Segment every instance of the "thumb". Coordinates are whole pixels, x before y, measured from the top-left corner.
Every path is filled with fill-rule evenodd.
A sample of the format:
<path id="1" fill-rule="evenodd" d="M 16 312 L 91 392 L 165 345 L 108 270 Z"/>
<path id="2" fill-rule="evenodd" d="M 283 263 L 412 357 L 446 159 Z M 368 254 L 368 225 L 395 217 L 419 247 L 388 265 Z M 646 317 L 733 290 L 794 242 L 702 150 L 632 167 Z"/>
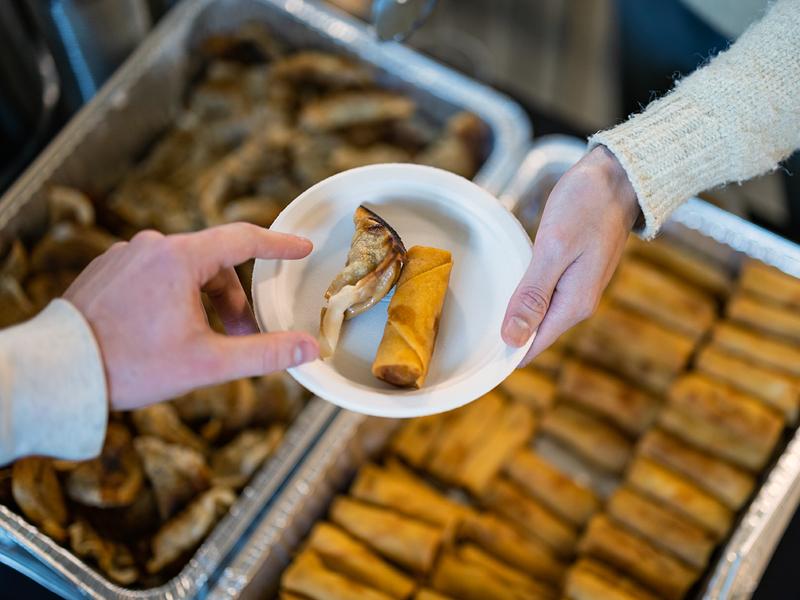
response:
<path id="1" fill-rule="evenodd" d="M 320 355 L 317 341 L 310 334 L 299 332 L 275 332 L 236 336 L 228 336 L 217 334 L 211 335 L 209 351 L 214 358 L 206 375 L 215 382 L 219 382 L 248 377 L 255 377 L 290 368 L 315 359 Z"/>
<path id="2" fill-rule="evenodd" d="M 522 346 L 534 335 L 547 313 L 554 290 L 563 271 L 556 263 L 544 260 L 538 260 L 535 253 L 534 258 L 510 300 L 502 327 L 502 337 L 507 344 L 518 347 Z"/>

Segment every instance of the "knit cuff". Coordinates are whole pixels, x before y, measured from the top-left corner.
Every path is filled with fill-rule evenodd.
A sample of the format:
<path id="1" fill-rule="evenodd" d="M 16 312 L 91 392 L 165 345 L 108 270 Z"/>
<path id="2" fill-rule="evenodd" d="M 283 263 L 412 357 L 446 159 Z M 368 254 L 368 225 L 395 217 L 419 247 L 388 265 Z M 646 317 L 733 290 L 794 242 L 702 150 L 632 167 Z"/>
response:
<path id="1" fill-rule="evenodd" d="M 108 413 L 107 385 L 101 354 L 91 328 L 79 311 L 65 299 L 53 300 L 39 315 L 29 321 L 0 332 L 0 390 L 0 418 L 3 430 L 0 442 L 0 464 L 28 455 L 42 455 L 74 460 L 91 458 L 100 452 L 104 440 Z"/>

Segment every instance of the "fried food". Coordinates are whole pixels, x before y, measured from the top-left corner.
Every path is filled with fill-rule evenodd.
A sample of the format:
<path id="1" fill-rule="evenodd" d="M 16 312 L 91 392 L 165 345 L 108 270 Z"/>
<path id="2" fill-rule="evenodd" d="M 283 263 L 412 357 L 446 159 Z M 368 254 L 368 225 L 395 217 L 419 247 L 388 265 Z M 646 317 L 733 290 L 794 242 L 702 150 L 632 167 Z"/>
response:
<path id="1" fill-rule="evenodd" d="M 563 403 L 558 405 L 543 417 L 540 430 L 572 450 L 588 462 L 612 473 L 622 473 L 632 453 L 632 444 L 621 432 L 594 416 Z"/>
<path id="2" fill-rule="evenodd" d="M 132 436 L 126 427 L 120 423 L 110 422 L 108 426 L 104 443 L 101 453 L 97 458 L 82 462 L 68 473 L 65 484 L 67 495 L 73 500 L 85 505 L 103 508 L 128 506 L 134 502 L 143 486 L 144 476 L 141 463 L 132 444 Z"/>
<path id="3" fill-rule="evenodd" d="M 154 536 L 151 543 L 152 557 L 146 564 L 147 573 L 157 573 L 177 560 L 186 553 L 194 549 L 205 537 L 222 515 L 224 515 L 237 498 L 229 488 L 211 488 L 198 497 L 181 512 L 163 525 Z"/>
<path id="4" fill-rule="evenodd" d="M 31 302 L 17 280 L 10 276 L 4 275 L 0 275 L 0 328 L 8 327 L 22 322 L 32 317 L 35 313 L 35 307 Z"/>
<path id="5" fill-rule="evenodd" d="M 85 520 L 79 520 L 68 527 L 71 550 L 78 556 L 82 558 L 88 558 L 96 562 L 102 572 L 117 584 L 125 586 L 130 585 L 138 579 L 139 572 L 132 554 L 125 545 L 102 538 Z"/>
<path id="6" fill-rule="evenodd" d="M 306 544 L 321 560 L 326 567 L 332 570 L 399 600 L 408 598 L 416 586 L 412 579 L 374 554 L 369 548 L 340 529 L 324 522 L 315 525 Z"/>
<path id="7" fill-rule="evenodd" d="M 553 378 L 557 378 L 564 360 L 564 349 L 563 344 L 556 343 L 543 351 L 533 359 L 529 365 L 528 370 L 536 372 L 541 372 Z"/>
<path id="8" fill-rule="evenodd" d="M 7 276 L 21 283 L 29 273 L 29 259 L 27 251 L 24 245 L 20 239 L 14 239 L 12 242 L 5 255 L 0 262 L 0 276 Z"/>
<path id="9" fill-rule="evenodd" d="M 57 541 L 62 542 L 66 540 L 67 534 L 66 528 L 69 516 L 65 500 L 55 471 L 49 459 L 37 457 L 30 457 L 17 460 L 12 466 L 12 493 L 14 500 L 24 515 L 45 533 Z"/>
<path id="10" fill-rule="evenodd" d="M 250 379 L 241 379 L 231 382 L 199 389 L 175 400 L 171 403 L 180 418 L 189 422 L 207 421 L 201 430 L 205 438 L 211 441 L 222 435 L 241 430 L 252 425 L 266 409 L 269 399 L 259 397 L 255 383 Z"/>
<path id="11" fill-rule="evenodd" d="M 575 404 L 603 416 L 624 431 L 634 436 L 639 435 L 651 425 L 656 417 L 660 404 L 657 398 L 639 390 L 618 377 L 574 359 L 566 359 L 563 363 L 558 381 L 558 394 Z"/>
<path id="12" fill-rule="evenodd" d="M 467 563 L 471 563 L 483 568 L 500 580 L 504 581 L 507 585 L 521 590 L 525 590 L 529 593 L 555 598 L 555 589 L 550 585 L 534 579 L 527 574 L 507 565 L 488 554 L 478 546 L 471 544 L 464 544 L 457 548 L 456 553 L 459 559 Z"/>
<path id="13" fill-rule="evenodd" d="M 617 571 L 593 559 L 580 558 L 570 570 L 565 583 L 564 593 L 567 600 L 659 600 L 656 596 L 631 579 L 623 576 Z"/>
<path id="14" fill-rule="evenodd" d="M 439 434 L 445 426 L 446 416 L 445 412 L 433 415 L 411 419 L 402 424 L 390 441 L 390 447 L 392 452 L 414 467 L 420 468 L 425 464 L 430 453 L 438 438 Z"/>
<path id="15" fill-rule="evenodd" d="M 374 77 L 370 69 L 363 64 L 344 57 L 325 52 L 308 50 L 297 52 L 279 59 L 274 62 L 271 69 L 271 76 L 276 79 L 287 81 L 293 84 L 312 84 L 327 88 L 356 88 L 368 86 L 373 83 Z"/>
<path id="16" fill-rule="evenodd" d="M 704 569 L 715 546 L 716 539 L 702 528 L 668 508 L 627 487 L 621 487 L 611 496 L 605 510 L 610 517 L 634 531 L 656 546 L 672 554 L 697 569 Z"/>
<path id="17" fill-rule="evenodd" d="M 444 134 L 421 152 L 414 158 L 417 163 L 444 169 L 465 177 L 470 177 L 475 173 L 483 158 L 484 150 L 490 135 L 485 124 L 476 116 L 470 113 L 457 113 L 448 120 Z"/>
<path id="18" fill-rule="evenodd" d="M 685 334 L 695 340 L 703 336 L 709 329 L 716 317 L 716 308 L 712 297 L 676 277 L 636 259 L 627 259 L 622 262 L 616 272 L 608 293 L 609 297 L 617 303 L 627 307 L 667 327 Z"/>
<path id="19" fill-rule="evenodd" d="M 51 185 L 47 191 L 48 214 L 51 226 L 64 222 L 69 222 L 83 226 L 90 226 L 95 224 L 95 211 L 91 199 L 81 191 L 72 187 L 57 185 Z"/>
<path id="20" fill-rule="evenodd" d="M 725 314 L 730 320 L 770 336 L 784 339 L 795 344 L 800 343 L 800 317 L 797 313 L 797 308 L 790 308 L 761 301 L 752 296 L 744 294 L 736 294 L 726 304 Z"/>
<path id="21" fill-rule="evenodd" d="M 504 517 L 522 529 L 526 534 L 536 538 L 548 545 L 559 557 L 568 558 L 573 554 L 578 538 L 576 530 L 567 522 L 559 517 L 540 503 L 525 494 L 518 486 L 503 478 L 498 478 L 491 483 L 479 500 L 483 506 Z"/>
<path id="22" fill-rule="evenodd" d="M 628 471 L 627 479 L 631 487 L 687 517 L 711 533 L 717 541 L 728 533 L 733 521 L 733 512 L 718 500 L 674 472 L 644 457 L 637 457 Z"/>
<path id="23" fill-rule="evenodd" d="M 797 420 L 800 401 L 800 380 L 794 377 L 766 367 L 754 365 L 749 361 L 729 353 L 711 344 L 702 349 L 696 359 L 695 366 L 697 370 L 752 396 L 759 399 L 783 414 L 789 424 L 794 424 Z"/>
<path id="24" fill-rule="evenodd" d="M 276 449 L 283 438 L 284 426 L 276 424 L 267 429 L 250 429 L 243 431 L 235 438 L 225 446 L 212 454 L 211 461 L 212 480 L 215 486 L 229 487 L 236 489 L 243 487 L 255 472 Z"/>
<path id="25" fill-rule="evenodd" d="M 795 377 L 800 377 L 800 349 L 793 345 L 766 337 L 728 322 L 719 322 L 712 331 L 712 340 L 716 346 L 730 353 L 751 362 L 756 365 L 776 370 Z"/>
<path id="26" fill-rule="evenodd" d="M 165 521 L 189 500 L 210 486 L 210 474 L 204 455 L 191 448 L 174 444 L 169 444 L 158 438 L 150 436 L 138 436 L 133 442 L 151 486 L 154 492 L 160 518 Z"/>
<path id="27" fill-rule="evenodd" d="M 182 422 L 174 405 L 164 402 L 133 411 L 130 415 L 139 435 L 150 435 L 171 443 L 186 446 L 203 453 L 207 451 L 207 443 Z"/>
<path id="28" fill-rule="evenodd" d="M 444 595 L 434 591 L 426 589 L 421 589 L 414 595 L 414 600 L 453 600 L 448 596 L 444 596 Z"/>
<path id="29" fill-rule="evenodd" d="M 314 551 L 306 550 L 299 554 L 282 576 L 281 585 L 287 590 L 301 594 L 303 598 L 309 598 L 313 600 L 391 600 L 393 597 L 380 591 L 357 582 L 326 568 L 321 558 Z"/>
<path id="30" fill-rule="evenodd" d="M 451 253 L 445 250 L 414 245 L 407 253 L 404 266 L 398 280 L 394 295 L 390 301 L 385 329 L 372 366 L 373 375 L 395 386 L 421 388 L 428 373 L 438 331 L 439 322 L 447 291 L 452 264 Z"/>
<path id="31" fill-rule="evenodd" d="M 330 519 L 350 534 L 390 560 L 416 573 L 426 573 L 430 571 L 443 538 L 443 530 L 422 521 L 401 515 L 392 510 L 376 507 L 345 497 L 337 497 L 330 508 Z"/>
<path id="32" fill-rule="evenodd" d="M 668 600 L 681 600 L 699 576 L 699 572 L 656 548 L 643 538 L 615 524 L 605 515 L 600 514 L 592 518 L 581 541 L 580 548 L 581 553 L 606 562 L 631 575 Z"/>
<path id="33" fill-rule="evenodd" d="M 637 449 L 639 454 L 678 472 L 702 489 L 716 497 L 733 510 L 740 509 L 753 491 L 755 484 L 753 476 L 739 468 L 687 445 L 678 438 L 659 429 L 652 429 L 641 440 Z"/>
<path id="34" fill-rule="evenodd" d="M 768 301 L 783 305 L 789 308 L 800 308 L 800 280 L 777 269 L 754 259 L 747 259 L 742 266 L 739 278 L 739 285 L 742 290 Z"/>
<path id="35" fill-rule="evenodd" d="M 384 220 L 367 208 L 360 206 L 354 214 L 355 229 L 345 267 L 334 279 L 325 293 L 325 305 L 322 311 L 320 330 L 321 356 L 330 358 L 336 347 L 343 321 L 354 317 L 371 308 L 381 300 L 397 282 L 406 259 L 406 250 L 399 236 Z"/>
<path id="36" fill-rule="evenodd" d="M 46 272 L 66 270 L 82 270 L 95 258 L 111 247 L 118 239 L 105 231 L 91 226 L 82 226 L 67 222 L 63 222 L 52 227 L 33 249 L 31 256 L 31 270 L 38 272 Z"/>
<path id="37" fill-rule="evenodd" d="M 532 451 L 527 449 L 519 449 L 505 465 L 504 470 L 508 477 L 527 493 L 558 515 L 578 527 L 583 526 L 593 514 L 600 509 L 600 500 L 593 491 L 577 483 Z"/>
<path id="38" fill-rule="evenodd" d="M 299 116 L 299 126 L 305 130 L 327 132 L 360 125 L 398 121 L 410 118 L 416 110 L 415 104 L 410 98 L 390 92 L 382 91 L 351 91 L 327 96 L 310 102 L 304 106 Z"/>
<path id="39" fill-rule="evenodd" d="M 527 368 L 514 370 L 500 385 L 500 389 L 515 401 L 526 405 L 536 412 L 542 412 L 549 409 L 555 401 L 556 385 L 552 380 L 533 369 Z"/>

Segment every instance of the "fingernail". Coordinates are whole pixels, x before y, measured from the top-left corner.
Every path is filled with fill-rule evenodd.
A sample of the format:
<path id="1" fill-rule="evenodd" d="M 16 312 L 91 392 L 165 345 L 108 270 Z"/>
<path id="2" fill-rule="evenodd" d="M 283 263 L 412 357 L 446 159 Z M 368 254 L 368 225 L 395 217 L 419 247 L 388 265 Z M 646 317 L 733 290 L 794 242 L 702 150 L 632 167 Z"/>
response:
<path id="1" fill-rule="evenodd" d="M 508 320 L 505 330 L 506 337 L 516 346 L 522 346 L 527 342 L 533 333 L 531 328 L 527 321 L 517 316 L 513 316 Z"/>

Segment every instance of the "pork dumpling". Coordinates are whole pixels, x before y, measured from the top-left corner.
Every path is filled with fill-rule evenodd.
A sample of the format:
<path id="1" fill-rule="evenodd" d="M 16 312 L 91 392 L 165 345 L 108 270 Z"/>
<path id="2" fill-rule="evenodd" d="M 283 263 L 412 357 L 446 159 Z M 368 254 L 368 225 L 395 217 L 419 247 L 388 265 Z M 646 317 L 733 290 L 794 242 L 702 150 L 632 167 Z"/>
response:
<path id="1" fill-rule="evenodd" d="M 378 303 L 396 283 L 405 261 L 406 250 L 398 234 L 379 216 L 363 206 L 359 206 L 354 215 L 355 230 L 345 267 L 334 279 L 325 294 L 326 303 L 322 310 L 320 333 L 321 354 L 324 358 L 332 355 L 337 344 L 343 321 L 362 313 Z"/>

